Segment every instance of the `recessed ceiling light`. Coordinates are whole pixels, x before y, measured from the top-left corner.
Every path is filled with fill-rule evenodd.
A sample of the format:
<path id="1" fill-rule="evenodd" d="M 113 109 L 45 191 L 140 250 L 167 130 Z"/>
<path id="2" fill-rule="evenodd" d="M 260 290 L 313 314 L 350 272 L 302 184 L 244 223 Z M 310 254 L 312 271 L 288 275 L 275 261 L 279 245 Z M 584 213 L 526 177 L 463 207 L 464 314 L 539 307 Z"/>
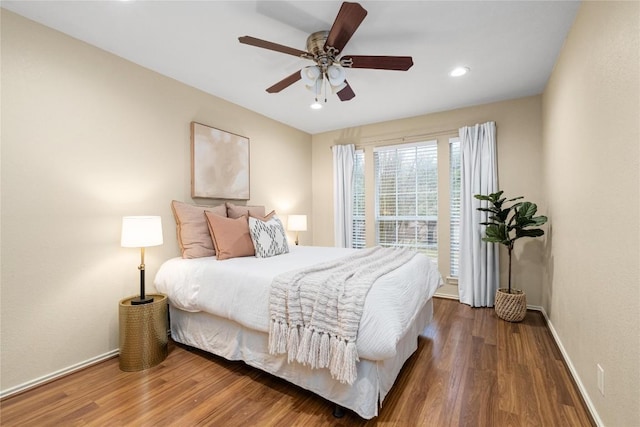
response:
<path id="1" fill-rule="evenodd" d="M 466 74 L 470 71 L 470 68 L 468 67 L 458 67 L 454 69 L 448 74 L 453 77 L 457 77 L 462 76 Z"/>

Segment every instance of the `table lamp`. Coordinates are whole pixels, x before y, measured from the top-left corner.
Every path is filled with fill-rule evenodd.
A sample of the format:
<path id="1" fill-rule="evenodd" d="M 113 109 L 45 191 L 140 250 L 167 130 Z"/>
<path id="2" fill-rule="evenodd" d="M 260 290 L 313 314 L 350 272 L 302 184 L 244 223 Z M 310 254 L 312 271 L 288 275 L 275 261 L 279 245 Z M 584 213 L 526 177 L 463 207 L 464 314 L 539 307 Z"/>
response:
<path id="1" fill-rule="evenodd" d="M 295 231 L 296 233 L 295 245 L 299 245 L 298 232 L 307 230 L 307 215 L 288 215 L 288 222 L 287 227 L 289 231 Z"/>
<path id="2" fill-rule="evenodd" d="M 145 268 L 144 259 L 145 247 L 157 246 L 163 244 L 163 240 L 161 220 L 161 216 L 124 216 L 122 222 L 121 247 L 139 247 L 141 250 L 141 262 L 138 268 L 140 271 L 140 296 L 131 300 L 131 305 L 136 305 L 147 304 L 153 302 L 153 298 L 149 298 L 145 296 Z"/>

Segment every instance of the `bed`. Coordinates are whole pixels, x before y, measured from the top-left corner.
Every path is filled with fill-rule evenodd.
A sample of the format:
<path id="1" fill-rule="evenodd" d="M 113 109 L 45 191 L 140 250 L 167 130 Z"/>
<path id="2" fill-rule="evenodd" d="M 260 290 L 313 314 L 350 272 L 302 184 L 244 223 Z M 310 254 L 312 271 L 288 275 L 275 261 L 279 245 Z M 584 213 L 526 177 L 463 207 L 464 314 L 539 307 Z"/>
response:
<path id="1" fill-rule="evenodd" d="M 367 419 L 377 416 L 380 407 L 405 362 L 417 348 L 417 338 L 432 318 L 432 297 L 442 282 L 440 273 L 424 255 L 418 254 L 404 265 L 375 280 L 367 294 L 358 332 L 356 376 L 352 384 L 337 381 L 327 369 L 315 369 L 295 361 L 289 362 L 286 354 L 271 354 L 269 350 L 269 301 L 271 284 L 275 277 L 289 271 L 341 259 L 354 253 L 355 249 L 293 246 L 288 253 L 268 258 L 244 257 L 220 260 L 210 256 L 192 259 L 174 258 L 163 263 L 155 278 L 156 289 L 168 296 L 170 303 L 171 335 L 176 342 L 201 349 L 230 360 L 241 360 L 249 365 L 267 372 L 308 390 Z"/>

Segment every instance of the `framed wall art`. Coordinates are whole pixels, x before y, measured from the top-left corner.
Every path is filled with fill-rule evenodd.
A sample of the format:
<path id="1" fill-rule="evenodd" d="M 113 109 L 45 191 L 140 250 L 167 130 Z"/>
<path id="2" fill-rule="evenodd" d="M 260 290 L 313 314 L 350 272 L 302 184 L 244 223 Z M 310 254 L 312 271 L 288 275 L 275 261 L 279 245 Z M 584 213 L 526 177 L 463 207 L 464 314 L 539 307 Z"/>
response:
<path id="1" fill-rule="evenodd" d="M 202 198 L 244 200 L 250 200 L 250 171 L 249 142 L 248 138 L 231 133 L 195 122 L 191 122 L 191 194 L 193 198 Z"/>

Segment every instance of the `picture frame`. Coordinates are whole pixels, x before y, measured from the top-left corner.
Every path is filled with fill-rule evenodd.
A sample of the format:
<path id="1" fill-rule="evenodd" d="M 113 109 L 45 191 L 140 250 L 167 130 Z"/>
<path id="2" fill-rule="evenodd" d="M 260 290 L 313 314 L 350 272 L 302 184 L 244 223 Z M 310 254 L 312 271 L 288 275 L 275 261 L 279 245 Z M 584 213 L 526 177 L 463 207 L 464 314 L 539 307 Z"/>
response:
<path id="1" fill-rule="evenodd" d="M 237 200 L 250 200 L 250 143 L 249 138 L 215 128 L 196 122 L 191 122 L 191 198 L 203 198 Z"/>

